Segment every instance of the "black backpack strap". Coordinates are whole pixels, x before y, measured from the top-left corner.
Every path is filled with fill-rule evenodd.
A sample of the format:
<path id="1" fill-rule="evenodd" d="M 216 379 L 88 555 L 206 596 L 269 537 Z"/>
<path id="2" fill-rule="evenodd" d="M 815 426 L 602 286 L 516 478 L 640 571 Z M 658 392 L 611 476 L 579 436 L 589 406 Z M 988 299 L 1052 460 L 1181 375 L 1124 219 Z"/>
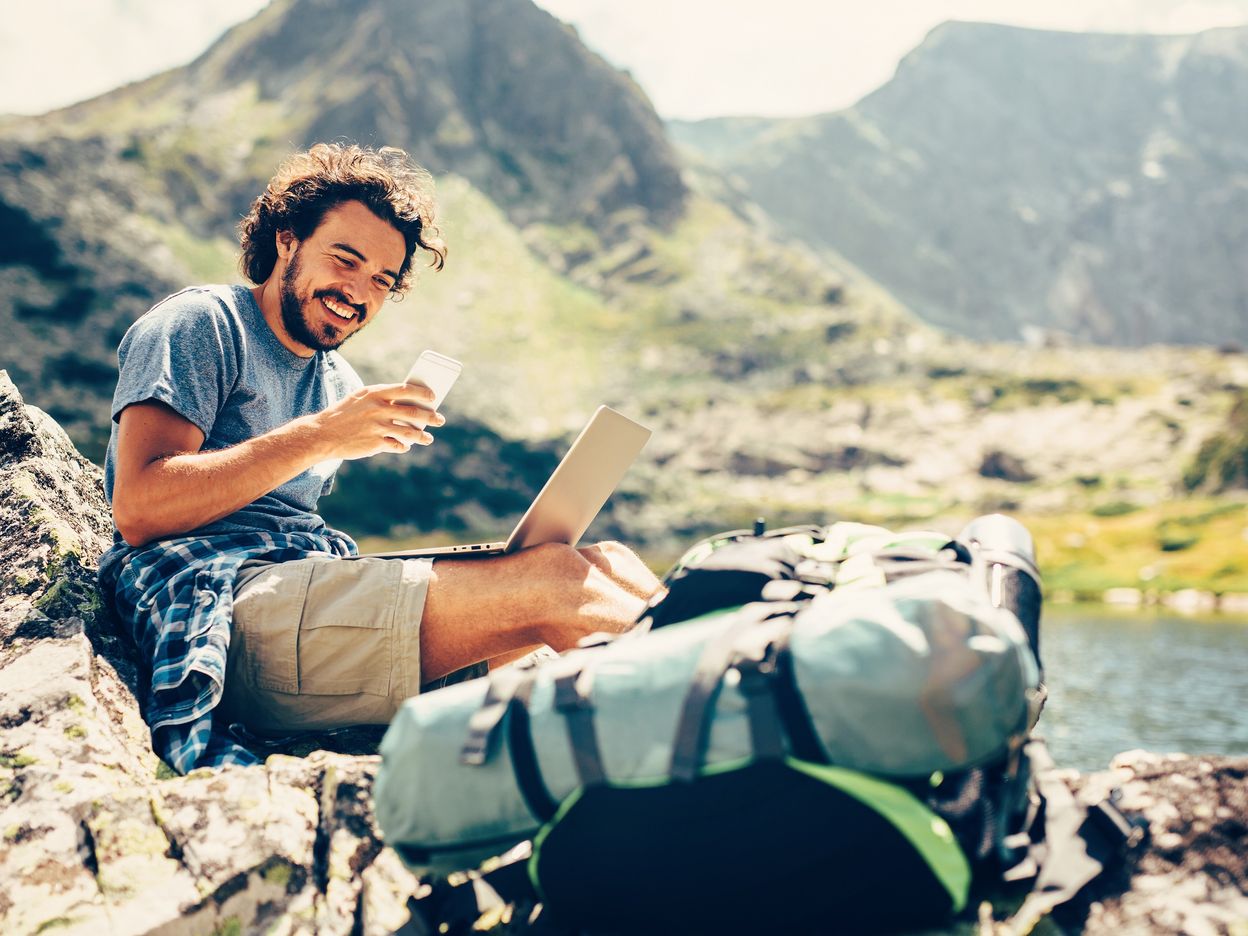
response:
<path id="1" fill-rule="evenodd" d="M 592 687 L 593 671 L 587 668 L 560 675 L 555 682 L 555 707 L 564 717 L 566 721 L 570 746 L 578 776 L 583 787 L 599 786 L 607 781 L 593 717 L 593 706 L 590 694 Z"/>
<path id="2" fill-rule="evenodd" d="M 755 758 L 779 758 L 789 751 L 796 757 L 818 763 L 828 761 L 796 681 L 789 641 L 793 624 L 793 615 L 802 605 L 777 603 L 762 617 L 744 619 L 705 647 L 683 706 L 673 748 L 671 775 L 674 780 L 691 781 L 697 778 L 704 761 L 713 703 L 728 670 L 735 667 L 741 679 L 740 689 L 747 706 L 752 748 Z M 767 623 L 782 618 L 780 626 Z"/>
<path id="3" fill-rule="evenodd" d="M 1043 840 L 1034 842 L 1026 864 L 1039 869 L 1032 890 L 1009 922 L 1013 932 L 1029 933 L 1044 916 L 1073 899 L 1107 869 L 1121 863 L 1126 852 L 1139 846 L 1147 836 L 1147 826 L 1124 815 L 1116 806 L 1113 795 L 1090 807 L 1081 806 L 1058 775 L 1042 739 L 1035 738 L 1027 743 L 1027 755 L 1033 767 L 1035 785 L 1043 803 L 1039 814 L 1043 824 Z"/>
<path id="4" fill-rule="evenodd" d="M 744 639 L 741 653 L 733 663 L 741 676 L 741 690 L 746 699 L 754 757 L 778 759 L 790 751 L 796 758 L 814 763 L 828 763 L 827 755 L 798 685 L 790 642 L 795 618 L 789 615 L 781 628 L 768 630 L 761 644 Z"/>
<path id="5" fill-rule="evenodd" d="M 697 778 L 703 764 L 710 725 L 709 712 L 722 685 L 724 676 L 738 656 L 738 643 L 742 635 L 777 613 L 782 613 L 792 606 L 778 604 L 774 607 L 759 605 L 756 609 L 761 614 L 753 615 L 745 613 L 724 632 L 706 644 L 696 667 L 682 706 L 673 744 L 670 774 L 674 780 L 690 782 Z"/>
<path id="6" fill-rule="evenodd" d="M 540 772 L 532 736 L 528 705 L 536 678 L 536 672 L 529 672 L 520 683 L 512 697 L 507 720 L 507 742 L 518 789 L 532 815 L 542 822 L 549 821 L 557 812 L 559 804 L 551 795 Z"/>
<path id="7" fill-rule="evenodd" d="M 683 703 L 673 745 L 670 774 L 673 780 L 692 782 L 698 775 L 704 758 L 709 728 L 708 711 L 721 686 L 723 677 L 735 654 L 735 639 L 744 626 L 741 622 L 717 638 L 707 643 L 697 664 Z"/>
<path id="8" fill-rule="evenodd" d="M 469 766 L 479 766 L 485 764 L 496 752 L 500 726 L 521 681 L 513 678 L 514 674 L 509 673 L 501 678 L 497 675 L 489 680 L 485 697 L 476 712 L 471 716 L 468 726 L 468 734 L 460 753 L 460 763 Z"/>
<path id="9" fill-rule="evenodd" d="M 482 766 L 497 753 L 499 739 L 505 731 L 509 753 L 518 789 L 531 813 L 541 822 L 548 821 L 558 809 L 558 804 L 550 794 L 541 775 L 532 738 L 530 722 L 527 706 L 536 680 L 537 665 L 508 668 L 491 677 L 485 697 L 476 712 L 470 717 L 468 735 L 460 753 L 460 763 L 470 766 Z"/>
<path id="10" fill-rule="evenodd" d="M 794 757 L 813 763 L 828 763 L 828 756 L 797 683 L 795 664 L 790 644 L 793 629 L 787 628 L 776 636 L 772 645 L 775 659 L 774 673 L 770 681 L 770 687 L 775 699 L 779 718 L 787 736 L 790 750 Z"/>
<path id="11" fill-rule="evenodd" d="M 885 550 L 873 555 L 873 564 L 883 573 L 886 582 L 892 582 L 899 579 L 939 570 L 968 571 L 971 565 L 971 555 L 963 545 L 951 541 L 934 554 L 928 550 L 897 548 Z"/>
<path id="12" fill-rule="evenodd" d="M 752 750 L 756 758 L 776 760 L 784 756 L 785 748 L 781 728 L 782 723 L 774 690 L 776 670 L 776 657 L 773 643 L 769 641 L 759 652 L 744 655 L 735 660 L 735 667 L 740 675 L 740 689 L 746 701 Z"/>

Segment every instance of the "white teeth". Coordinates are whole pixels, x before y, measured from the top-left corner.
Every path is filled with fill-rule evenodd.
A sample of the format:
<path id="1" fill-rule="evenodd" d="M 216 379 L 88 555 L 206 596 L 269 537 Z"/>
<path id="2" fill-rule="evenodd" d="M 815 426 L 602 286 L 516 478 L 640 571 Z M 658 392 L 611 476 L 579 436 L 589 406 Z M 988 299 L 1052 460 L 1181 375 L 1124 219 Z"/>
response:
<path id="1" fill-rule="evenodd" d="M 322 300 L 324 305 L 337 316 L 348 320 L 354 318 L 354 312 L 341 306 L 332 300 L 327 298 Z"/>

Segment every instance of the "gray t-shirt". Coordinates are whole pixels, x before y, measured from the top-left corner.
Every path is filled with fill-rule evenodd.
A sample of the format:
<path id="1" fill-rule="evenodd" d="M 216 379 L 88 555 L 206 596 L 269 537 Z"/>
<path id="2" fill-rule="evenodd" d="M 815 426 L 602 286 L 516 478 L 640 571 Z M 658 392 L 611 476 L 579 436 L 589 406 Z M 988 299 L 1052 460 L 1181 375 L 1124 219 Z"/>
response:
<path id="1" fill-rule="evenodd" d="M 363 385 L 354 371 L 337 352 L 318 352 L 310 358 L 299 357 L 281 344 L 263 317 L 248 286 L 193 286 L 162 301 L 137 320 L 127 332 L 119 347 L 120 376 L 112 405 L 112 429 L 105 467 L 105 489 L 111 503 L 114 480 L 118 418 L 126 406 L 147 400 L 161 401 L 198 427 L 206 435 L 201 451 L 224 449 L 260 435 L 301 416 L 320 411 Z M 318 499 L 331 490 L 334 474 L 342 460 L 323 461 L 229 516 L 188 533 L 192 535 L 258 531 L 283 532 L 318 532 L 326 526 L 316 511 Z"/>

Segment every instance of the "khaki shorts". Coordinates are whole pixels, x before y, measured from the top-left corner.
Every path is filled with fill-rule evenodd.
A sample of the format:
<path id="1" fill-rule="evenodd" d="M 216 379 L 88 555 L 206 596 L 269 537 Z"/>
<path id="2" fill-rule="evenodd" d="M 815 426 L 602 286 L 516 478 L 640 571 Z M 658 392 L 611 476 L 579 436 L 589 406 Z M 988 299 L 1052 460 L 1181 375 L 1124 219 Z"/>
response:
<path id="1" fill-rule="evenodd" d="M 242 568 L 234 589 L 233 622 L 221 714 L 231 722 L 240 721 L 256 733 L 273 734 L 356 725 L 388 723 L 404 700 L 420 691 L 420 628 L 432 567 L 432 559 L 359 559 L 311 558 L 282 563 L 249 563 Z"/>

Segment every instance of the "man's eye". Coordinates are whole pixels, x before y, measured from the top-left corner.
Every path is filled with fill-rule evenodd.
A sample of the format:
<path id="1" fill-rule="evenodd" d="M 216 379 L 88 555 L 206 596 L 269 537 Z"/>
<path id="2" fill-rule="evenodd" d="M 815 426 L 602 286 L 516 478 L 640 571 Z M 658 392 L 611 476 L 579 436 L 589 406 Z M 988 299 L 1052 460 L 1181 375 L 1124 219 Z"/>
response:
<path id="1" fill-rule="evenodd" d="M 374 277 L 374 283 L 381 289 L 388 291 L 392 288 L 392 284 L 385 277 Z"/>
<path id="2" fill-rule="evenodd" d="M 349 267 L 353 266 L 353 262 L 349 258 L 335 255 L 334 258 L 337 262 L 344 266 Z"/>

